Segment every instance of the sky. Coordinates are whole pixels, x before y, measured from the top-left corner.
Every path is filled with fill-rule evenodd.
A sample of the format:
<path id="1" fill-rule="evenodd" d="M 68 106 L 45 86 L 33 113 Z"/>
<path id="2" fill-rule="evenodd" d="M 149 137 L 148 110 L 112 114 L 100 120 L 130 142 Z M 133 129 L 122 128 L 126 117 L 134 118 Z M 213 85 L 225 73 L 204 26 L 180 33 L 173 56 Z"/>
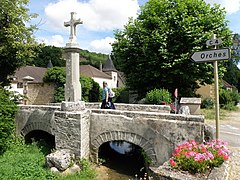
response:
<path id="1" fill-rule="evenodd" d="M 121 29 L 127 24 L 129 16 L 135 18 L 140 9 L 148 0 L 30 0 L 29 7 L 30 13 L 37 13 L 38 17 L 30 22 L 37 25 L 38 29 L 34 34 L 38 42 L 43 42 L 47 45 L 53 45 L 59 47 L 64 47 L 69 39 L 70 29 L 69 27 L 64 27 L 64 22 L 69 21 L 71 17 L 70 12 L 77 12 L 77 19 L 82 19 L 83 24 L 78 25 L 76 34 L 80 48 L 94 52 L 108 54 L 112 52 L 111 43 L 114 42 L 114 30 Z M 228 26 L 233 33 L 240 33 L 240 0 L 216 0 L 205 0 L 206 2 L 211 4 L 215 3 L 219 4 L 226 9 L 227 13 L 226 19 L 230 21 Z"/>

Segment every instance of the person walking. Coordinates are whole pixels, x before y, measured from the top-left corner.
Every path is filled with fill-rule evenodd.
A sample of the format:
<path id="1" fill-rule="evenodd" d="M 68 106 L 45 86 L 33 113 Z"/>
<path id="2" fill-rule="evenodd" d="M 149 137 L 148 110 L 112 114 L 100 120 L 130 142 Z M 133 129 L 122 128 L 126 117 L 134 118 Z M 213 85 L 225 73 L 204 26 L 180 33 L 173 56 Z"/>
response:
<path id="1" fill-rule="evenodd" d="M 115 109 L 115 107 L 112 101 L 112 98 L 110 96 L 110 88 L 108 86 L 106 81 L 104 81 L 103 84 L 102 99 L 101 109 Z"/>

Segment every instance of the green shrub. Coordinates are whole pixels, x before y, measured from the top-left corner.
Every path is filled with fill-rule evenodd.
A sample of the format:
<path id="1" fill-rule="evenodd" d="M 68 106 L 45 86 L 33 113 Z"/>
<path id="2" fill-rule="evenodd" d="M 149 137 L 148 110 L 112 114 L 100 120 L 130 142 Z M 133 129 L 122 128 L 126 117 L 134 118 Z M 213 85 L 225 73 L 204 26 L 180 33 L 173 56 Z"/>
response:
<path id="1" fill-rule="evenodd" d="M 51 82 L 55 84 L 56 85 L 54 94 L 54 98 L 55 102 L 60 102 L 64 101 L 64 85 L 66 81 L 66 76 L 65 69 L 60 67 L 55 67 L 47 70 L 47 71 L 43 78 L 44 82 Z M 89 77 L 81 76 L 80 79 L 81 84 L 82 88 L 82 99 L 85 101 L 90 102 L 94 102 L 99 101 L 99 90 L 100 88 L 98 84 L 93 79 Z"/>
<path id="2" fill-rule="evenodd" d="M 52 67 L 54 68 L 49 68 L 46 72 L 43 78 L 43 81 L 46 82 L 50 82 L 54 83 L 57 87 L 64 87 L 64 85 L 66 81 L 66 75 L 65 68 L 61 67 Z"/>
<path id="3" fill-rule="evenodd" d="M 214 102 L 212 98 L 208 97 L 203 99 L 201 104 L 201 108 L 212 109 L 214 106 Z"/>
<path id="4" fill-rule="evenodd" d="M 94 102 L 99 101 L 100 97 L 99 96 L 100 88 L 99 84 L 95 82 L 92 78 L 84 76 L 81 76 L 80 79 L 81 84 L 82 88 L 82 97 L 84 101 L 89 102 Z"/>
<path id="5" fill-rule="evenodd" d="M 9 99 L 9 92 L 0 87 L 0 103 L 1 101 L 0 108 L 0 154 L 2 154 L 7 148 L 9 144 L 13 139 L 14 138 L 15 122 L 15 114 L 17 110 L 17 107 L 14 101 Z"/>
<path id="6" fill-rule="evenodd" d="M 230 96 L 231 94 L 232 101 L 235 106 L 239 103 L 240 99 L 240 96 L 238 92 L 234 90 L 235 91 L 231 91 Z"/>
<path id="7" fill-rule="evenodd" d="M 54 94 L 54 101 L 57 102 L 61 102 L 65 100 L 65 94 L 64 87 L 60 86 L 61 87 L 55 87 Z"/>
<path id="8" fill-rule="evenodd" d="M 236 109 L 233 107 L 236 106 L 240 99 L 239 93 L 236 91 L 231 91 L 224 89 L 220 89 L 219 98 L 219 102 L 221 107 L 225 109 L 232 110 Z"/>
<path id="9" fill-rule="evenodd" d="M 92 79 L 91 78 L 92 82 L 92 87 L 89 92 L 89 102 L 98 102 L 100 99 L 100 88 L 99 84 Z"/>
<path id="10" fill-rule="evenodd" d="M 237 109 L 236 105 L 232 102 L 230 103 L 228 103 L 222 106 L 223 109 L 231 111 L 236 111 Z"/>
<path id="11" fill-rule="evenodd" d="M 115 97 L 113 98 L 114 102 L 121 103 L 129 103 L 129 91 L 126 86 L 121 86 L 123 87 L 113 89 L 113 90 L 115 93 Z"/>
<path id="12" fill-rule="evenodd" d="M 165 104 L 170 104 L 172 100 L 171 99 L 171 95 L 168 90 L 164 89 L 156 89 L 149 91 L 146 95 L 145 102 L 148 104 L 162 104 L 167 103 Z"/>

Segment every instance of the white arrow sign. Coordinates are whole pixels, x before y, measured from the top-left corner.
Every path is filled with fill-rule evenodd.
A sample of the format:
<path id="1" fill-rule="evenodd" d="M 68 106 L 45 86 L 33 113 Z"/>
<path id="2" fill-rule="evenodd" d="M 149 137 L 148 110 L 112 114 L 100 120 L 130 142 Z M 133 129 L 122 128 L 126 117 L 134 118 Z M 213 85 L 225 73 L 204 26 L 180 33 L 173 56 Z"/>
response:
<path id="1" fill-rule="evenodd" d="M 230 59 L 230 49 L 228 48 L 224 48 L 222 49 L 218 49 L 210 50 L 195 52 L 191 55 L 190 59 L 196 62 L 205 62 L 209 61 L 224 60 Z"/>

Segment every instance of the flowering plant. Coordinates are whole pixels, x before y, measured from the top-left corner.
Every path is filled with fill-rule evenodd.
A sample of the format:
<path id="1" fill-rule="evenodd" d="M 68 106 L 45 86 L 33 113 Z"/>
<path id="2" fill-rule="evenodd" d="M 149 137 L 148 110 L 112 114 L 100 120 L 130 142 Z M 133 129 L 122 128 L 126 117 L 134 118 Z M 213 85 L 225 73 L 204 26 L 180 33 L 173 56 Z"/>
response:
<path id="1" fill-rule="evenodd" d="M 172 167 L 178 169 L 186 171 L 188 171 L 191 173 L 203 173 L 208 169 L 210 169 L 214 167 L 218 167 L 226 160 L 228 160 L 230 153 L 229 149 L 226 147 L 227 143 L 222 141 L 222 140 L 217 139 L 219 140 L 214 140 L 210 142 L 202 143 L 201 144 L 194 141 L 195 140 L 190 140 L 181 144 L 176 147 L 173 156 L 170 160 L 170 163 Z"/>

